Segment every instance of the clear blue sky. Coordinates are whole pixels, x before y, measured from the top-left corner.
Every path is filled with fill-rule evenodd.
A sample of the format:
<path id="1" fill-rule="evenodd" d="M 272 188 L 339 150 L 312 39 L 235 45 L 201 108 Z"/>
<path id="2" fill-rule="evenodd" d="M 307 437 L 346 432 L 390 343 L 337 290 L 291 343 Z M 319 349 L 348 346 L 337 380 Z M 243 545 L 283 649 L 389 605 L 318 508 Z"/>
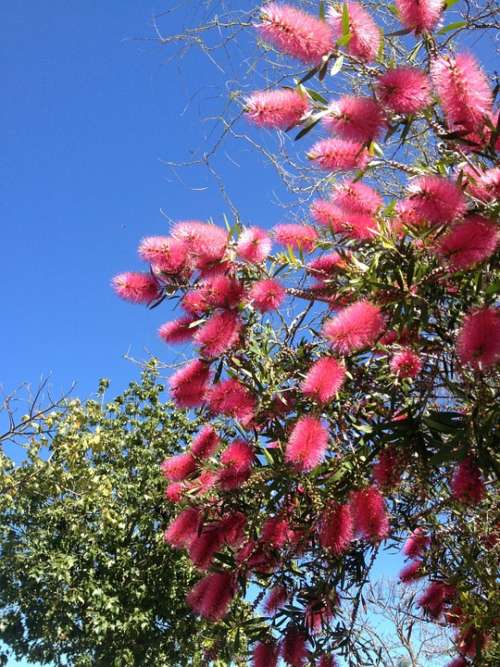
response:
<path id="1" fill-rule="evenodd" d="M 76 393 L 83 397 L 94 391 L 99 377 L 110 377 L 117 392 L 136 374 L 136 369 L 122 357 L 128 351 L 137 358 L 147 357 L 147 349 L 167 360 L 167 350 L 155 334 L 158 326 L 169 318 L 167 306 L 150 312 L 117 300 L 108 285 L 113 274 L 141 267 L 134 251 L 141 236 L 166 233 L 168 226 L 159 209 L 174 219 L 214 217 L 218 223 L 226 210 L 216 184 L 203 170 L 189 172 L 183 185 L 159 160 L 184 160 L 190 148 L 199 147 L 211 123 L 203 119 L 221 104 L 212 87 L 235 74 L 230 71 L 220 72 L 196 50 L 180 64 L 165 64 L 167 54 L 163 46 L 134 37 L 153 37 L 151 17 L 166 7 L 160 0 L 53 0 L 49 3 L 24 0 L 9 0 L 0 5 L 0 57 L 2 149 L 0 153 L 1 285 L 2 308 L 0 385 L 7 393 L 25 381 L 36 385 L 42 377 L 50 376 L 55 396 L 77 381 Z M 270 170 L 243 149 L 238 154 L 239 167 L 223 157 L 220 166 L 231 194 L 247 221 L 267 227 L 279 221 L 280 211 L 271 205 Z M 169 21 L 168 31 L 177 30 L 181 19 L 198 23 L 200 8 L 189 0 Z M 390 566 L 381 570 L 399 570 L 398 558 Z M 254 3 L 241 1 L 230 6 L 251 7 Z"/>

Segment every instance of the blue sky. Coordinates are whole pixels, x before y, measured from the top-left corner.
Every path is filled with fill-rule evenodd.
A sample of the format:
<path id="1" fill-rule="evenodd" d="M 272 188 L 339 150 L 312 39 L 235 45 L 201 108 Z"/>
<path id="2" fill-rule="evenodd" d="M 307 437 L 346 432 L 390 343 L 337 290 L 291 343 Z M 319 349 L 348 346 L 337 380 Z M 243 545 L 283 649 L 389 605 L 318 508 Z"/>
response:
<path id="1" fill-rule="evenodd" d="M 212 215 L 217 223 L 227 211 L 216 182 L 202 169 L 175 176 L 160 160 L 182 160 L 189 156 L 189 149 L 201 147 L 212 125 L 207 117 L 221 105 L 216 86 L 235 74 L 230 67 L 221 72 L 196 48 L 181 61 L 165 63 L 172 52 L 147 39 L 153 36 L 151 17 L 165 8 L 160 0 L 53 0 L 49 3 L 10 0 L 0 5 L 0 77 L 3 92 L 0 113 L 3 141 L 0 157 L 0 215 L 3 231 L 1 273 L 3 324 L 0 335 L 3 353 L 0 386 L 7 394 L 25 381 L 37 385 L 41 377 L 49 377 L 56 396 L 77 382 L 75 393 L 84 397 L 94 391 L 99 377 L 110 377 L 113 392 L 120 390 L 138 371 L 124 356 L 125 352 L 143 359 L 149 350 L 168 362 L 168 351 L 155 334 L 158 326 L 169 318 L 167 307 L 149 311 L 128 305 L 116 298 L 108 285 L 113 274 L 142 267 L 134 252 L 142 236 L 166 233 L 169 226 L 163 214 L 173 219 L 206 218 Z M 229 157 L 222 154 L 219 164 L 230 193 L 248 222 L 266 227 L 281 221 L 269 186 L 271 170 L 243 147 Z M 189 0 L 165 22 L 170 33 L 180 28 L 182 19 L 197 24 L 202 10 Z M 399 569 L 399 560 L 387 567 L 382 564 L 381 571 Z M 250 1 L 230 5 L 252 7 Z"/>

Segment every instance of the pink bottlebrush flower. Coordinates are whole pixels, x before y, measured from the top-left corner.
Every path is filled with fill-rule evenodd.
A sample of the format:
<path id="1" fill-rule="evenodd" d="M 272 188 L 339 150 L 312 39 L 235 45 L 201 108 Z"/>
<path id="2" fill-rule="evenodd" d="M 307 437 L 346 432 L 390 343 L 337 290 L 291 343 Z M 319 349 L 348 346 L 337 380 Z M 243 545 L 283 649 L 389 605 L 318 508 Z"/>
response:
<path id="1" fill-rule="evenodd" d="M 164 538 L 167 543 L 176 548 L 188 547 L 197 536 L 200 522 L 200 515 L 198 510 L 192 507 L 188 507 L 179 514 L 172 522 L 164 533 Z"/>
<path id="2" fill-rule="evenodd" d="M 272 616 L 279 610 L 283 607 L 288 600 L 289 596 L 287 591 L 284 586 L 276 586 L 271 589 L 266 598 L 264 602 L 263 608 L 265 613 Z"/>
<path id="3" fill-rule="evenodd" d="M 200 406 L 204 401 L 205 394 L 207 390 L 210 374 L 209 368 L 207 364 L 199 360 L 194 360 L 185 365 L 170 378 L 169 382 L 172 398 L 178 407 L 190 408 Z"/>
<path id="4" fill-rule="evenodd" d="M 426 108 L 431 102 L 431 87 L 429 79 L 425 73 L 418 69 L 410 67 L 400 67 L 388 70 L 380 77 L 376 86 L 377 94 L 382 104 L 397 114 L 414 114 L 419 112 Z"/>
<path id="5" fill-rule="evenodd" d="M 306 270 L 322 284 L 326 280 L 332 277 L 336 272 L 345 268 L 347 263 L 343 257 L 336 252 L 330 252 L 308 263 Z"/>
<path id="6" fill-rule="evenodd" d="M 208 404 L 211 411 L 215 414 L 222 414 L 239 420 L 244 426 L 249 424 L 253 419 L 255 411 L 255 400 L 246 387 L 235 379 L 228 379 L 212 386 L 208 393 Z"/>
<path id="7" fill-rule="evenodd" d="M 383 315 L 378 307 L 367 301 L 359 301 L 339 311 L 334 318 L 325 322 L 323 329 L 323 334 L 330 342 L 333 348 L 342 353 L 351 353 L 373 344 L 379 336 L 383 333 L 385 324 Z"/>
<path id="8" fill-rule="evenodd" d="M 480 131 L 484 123 L 484 118 L 490 115 L 492 110 L 492 93 L 487 77 L 474 57 L 466 52 L 453 57 L 443 56 L 434 60 L 431 66 L 431 77 L 439 97 L 449 128 L 455 130 Z"/>
<path id="9" fill-rule="evenodd" d="M 400 21 L 407 29 L 415 31 L 417 34 L 423 31 L 432 31 L 438 22 L 444 9 L 444 5 L 442 0 L 394 0 L 398 10 Z"/>
<path id="10" fill-rule="evenodd" d="M 272 310 L 276 310 L 282 303 L 286 295 L 285 289 L 283 287 L 280 282 L 274 279 L 264 279 L 254 283 L 248 295 L 249 299 L 258 310 L 263 313 Z"/>
<path id="11" fill-rule="evenodd" d="M 271 239 L 265 231 L 257 227 L 251 227 L 246 229 L 240 234 L 236 248 L 237 254 L 243 259 L 251 263 L 260 263 L 266 260 L 271 251 L 272 243 Z"/>
<path id="12" fill-rule="evenodd" d="M 193 260 L 196 268 L 205 269 L 211 265 L 220 262 L 224 255 L 228 240 L 228 235 L 226 231 L 214 225 L 196 221 L 183 221 L 175 224 L 171 233 L 173 237 L 182 240 L 187 245 L 189 253 Z"/>
<path id="13" fill-rule="evenodd" d="M 335 658 L 331 655 L 322 655 L 319 661 L 318 666 L 319 667 L 338 667 L 338 664 Z"/>
<path id="14" fill-rule="evenodd" d="M 310 213 L 313 220 L 319 224 L 329 227 L 334 231 L 336 231 L 341 228 L 342 222 L 344 218 L 344 214 L 340 208 L 328 200 L 318 199 L 313 201 L 310 207 Z"/>
<path id="15" fill-rule="evenodd" d="M 188 261 L 188 247 L 182 240 L 168 237 L 158 236 L 144 238 L 139 247 L 139 254 L 142 259 L 166 273 L 173 274 L 181 273 L 186 268 Z"/>
<path id="16" fill-rule="evenodd" d="M 377 221 L 370 215 L 362 213 L 350 213 L 345 215 L 345 217 L 339 229 L 333 231 L 345 234 L 348 238 L 352 238 L 358 240 L 369 240 L 375 237 L 378 226 Z"/>
<path id="17" fill-rule="evenodd" d="M 167 343 L 179 343 L 188 341 L 192 339 L 197 328 L 191 326 L 196 320 L 191 316 L 187 316 L 161 325 L 158 331 L 159 336 Z"/>
<path id="18" fill-rule="evenodd" d="M 358 213 L 370 215 L 374 215 L 383 204 L 383 200 L 379 193 L 369 186 L 359 181 L 355 182 L 347 181 L 339 184 L 334 187 L 331 198 L 332 202 L 337 206 L 345 213 Z"/>
<path id="19" fill-rule="evenodd" d="M 466 316 L 457 338 L 457 354 L 460 361 L 471 366 L 476 369 L 485 369 L 493 366 L 500 361 L 500 310 L 492 307 L 477 310 L 470 313 Z"/>
<path id="20" fill-rule="evenodd" d="M 424 529 L 417 527 L 411 534 L 406 541 L 402 550 L 403 554 L 408 557 L 414 559 L 421 556 L 430 543 L 430 537 L 425 533 Z"/>
<path id="21" fill-rule="evenodd" d="M 395 353 L 390 362 L 390 371 L 396 376 L 400 378 L 415 378 L 420 372 L 422 368 L 422 362 L 419 356 L 410 349 L 407 348 Z"/>
<path id="22" fill-rule="evenodd" d="M 245 111 L 247 118 L 257 126 L 280 129 L 284 130 L 297 124 L 308 109 L 308 103 L 306 97 L 296 90 L 282 89 L 283 90 L 263 91 L 259 91 L 255 92 L 245 100 Z"/>
<path id="23" fill-rule="evenodd" d="M 399 580 L 403 583 L 407 584 L 412 582 L 422 577 L 423 576 L 422 569 L 422 562 L 419 560 L 414 560 L 402 568 L 399 574 Z"/>
<path id="24" fill-rule="evenodd" d="M 289 539 L 290 533 L 290 527 L 287 519 L 278 517 L 269 517 L 264 523 L 262 527 L 261 536 L 260 540 L 274 548 L 278 549 L 283 547 Z"/>
<path id="25" fill-rule="evenodd" d="M 276 570 L 277 562 L 276 558 L 265 551 L 263 546 L 250 539 L 240 550 L 236 556 L 236 563 L 239 565 L 244 565 L 249 571 L 253 571 L 264 574 L 268 574 Z"/>
<path id="26" fill-rule="evenodd" d="M 222 533 L 226 544 L 233 548 L 238 548 L 243 540 L 245 529 L 247 522 L 247 517 L 241 512 L 237 511 L 228 515 L 221 520 L 219 524 Z"/>
<path id="27" fill-rule="evenodd" d="M 324 627 L 328 625 L 334 616 L 334 611 L 329 601 L 318 599 L 310 602 L 305 609 L 304 618 L 305 625 L 310 632 L 317 633 L 321 632 Z"/>
<path id="28" fill-rule="evenodd" d="M 318 240 L 318 235 L 316 231 L 313 227 L 308 225 L 288 224 L 281 224 L 274 227 L 273 232 L 274 238 L 277 243 L 281 245 L 299 249 L 305 252 L 309 252 L 313 250 Z"/>
<path id="29" fill-rule="evenodd" d="M 351 509 L 354 522 L 354 531 L 367 539 L 378 541 L 386 537 L 389 532 L 389 520 L 386 512 L 384 499 L 380 492 L 376 486 L 370 486 L 357 491 L 352 494 Z"/>
<path id="30" fill-rule="evenodd" d="M 495 252 L 499 238 L 499 230 L 493 222 L 477 215 L 472 215 L 456 225 L 444 236 L 439 239 L 436 251 L 446 262 L 449 268 L 453 271 L 465 270 L 489 258 Z"/>
<path id="31" fill-rule="evenodd" d="M 199 581 L 193 588 L 186 598 L 187 602 L 194 612 L 212 621 L 220 620 L 225 616 L 234 595 L 234 583 L 232 574 L 228 572 L 214 573 L 208 575 Z"/>
<path id="32" fill-rule="evenodd" d="M 500 198 L 500 167 L 495 167 L 479 173 L 470 169 L 463 169 L 468 179 L 466 187 L 467 191 L 474 197 L 484 203 L 490 203 Z"/>
<path id="33" fill-rule="evenodd" d="M 209 470 L 203 470 L 198 478 L 193 481 L 190 488 L 196 489 L 198 495 L 202 495 L 206 493 L 215 486 L 218 476 L 216 472 Z"/>
<path id="34" fill-rule="evenodd" d="M 388 446 L 380 452 L 378 462 L 374 464 L 372 470 L 373 478 L 381 488 L 390 489 L 396 486 L 400 481 L 402 472 L 401 459 L 399 452 L 395 447 Z"/>
<path id="35" fill-rule="evenodd" d="M 350 41 L 343 48 L 351 55 L 357 57 L 366 62 L 375 60 L 379 51 L 381 40 L 381 34 L 379 29 L 368 12 L 364 10 L 360 3 L 351 0 L 347 2 L 349 18 L 349 33 L 351 37 Z M 330 8 L 328 19 L 332 26 L 335 38 L 339 38 L 343 35 L 342 22 L 342 12 L 343 4 L 338 8 Z"/>
<path id="36" fill-rule="evenodd" d="M 462 192 L 455 183 L 443 177 L 426 175 L 415 179 L 410 183 L 408 190 L 410 194 L 409 203 L 415 215 L 432 224 L 440 224 L 450 222 L 464 214 L 466 209 L 466 201 Z"/>
<path id="37" fill-rule="evenodd" d="M 242 299 L 243 291 L 243 285 L 237 280 L 224 275 L 215 275 L 203 281 L 200 291 L 206 304 L 209 308 L 231 308 L 238 305 Z"/>
<path id="38" fill-rule="evenodd" d="M 350 505 L 333 503 L 321 514 L 319 526 L 319 540 L 322 547 L 337 556 L 343 553 L 348 549 L 353 537 L 353 519 Z"/>
<path id="39" fill-rule="evenodd" d="M 279 655 L 279 647 L 276 643 L 263 642 L 259 642 L 255 647 L 253 651 L 252 658 L 253 662 L 252 663 L 253 667 L 276 667 Z"/>
<path id="40" fill-rule="evenodd" d="M 353 96 L 347 95 L 329 104 L 329 114 L 323 118 L 323 124 L 330 133 L 337 135 L 341 138 L 361 143 L 369 142 L 377 138 L 385 124 L 384 116 L 381 109 L 375 100 L 369 97 Z"/>
<path id="41" fill-rule="evenodd" d="M 460 656 L 458 656 L 448 663 L 446 667 L 466 667 L 469 665 L 468 664 L 464 657 Z"/>
<path id="42" fill-rule="evenodd" d="M 308 372 L 301 386 L 302 393 L 324 404 L 330 401 L 340 389 L 345 379 L 345 366 L 332 357 L 324 357 L 315 362 Z"/>
<path id="43" fill-rule="evenodd" d="M 214 429 L 210 426 L 205 426 L 193 440 L 190 447 L 190 451 L 193 457 L 198 461 L 203 461 L 211 457 L 218 448 L 220 441 Z"/>
<path id="44" fill-rule="evenodd" d="M 217 525 L 212 524 L 205 527 L 201 533 L 196 536 L 189 546 L 188 554 L 191 561 L 199 570 L 207 570 L 212 562 L 213 557 L 217 551 L 221 549 L 224 543 L 224 535 L 219 529 Z"/>
<path id="45" fill-rule="evenodd" d="M 314 144 L 306 156 L 320 168 L 329 171 L 346 171 L 364 168 L 368 163 L 370 158 L 367 150 L 362 143 L 356 142 L 350 140 L 333 138 L 321 140 Z"/>
<path id="46" fill-rule="evenodd" d="M 305 416 L 298 420 L 293 429 L 288 440 L 285 456 L 285 460 L 294 466 L 298 471 L 303 472 L 310 471 L 321 462 L 324 457 L 328 442 L 328 432 L 318 419 L 310 416 Z"/>
<path id="47" fill-rule="evenodd" d="M 480 631 L 480 630 L 472 625 L 467 628 L 462 628 L 457 634 L 455 640 L 459 651 L 463 654 L 472 658 L 476 656 L 479 650 L 483 653 L 490 640 L 490 635 Z"/>
<path id="48" fill-rule="evenodd" d="M 165 499 L 173 503 L 178 503 L 182 498 L 186 489 L 184 485 L 180 482 L 172 482 L 166 487 L 165 492 Z"/>
<path id="49" fill-rule="evenodd" d="M 452 478 L 451 485 L 452 494 L 455 499 L 467 505 L 476 505 L 484 498 L 486 491 L 485 485 L 478 468 L 471 458 L 467 458 L 459 464 L 454 473 Z"/>
<path id="50" fill-rule="evenodd" d="M 187 452 L 173 456 L 163 461 L 160 467 L 163 474 L 169 481 L 179 482 L 184 480 L 194 472 L 196 468 L 196 463 L 191 453 Z"/>
<path id="51" fill-rule="evenodd" d="M 421 596 L 417 600 L 418 605 L 430 616 L 435 619 L 439 618 L 443 611 L 446 604 L 452 601 L 456 593 L 454 587 L 439 581 L 435 581 L 430 583 Z"/>
<path id="52" fill-rule="evenodd" d="M 238 344 L 243 325 L 241 319 L 235 312 L 229 311 L 225 311 L 214 315 L 209 319 L 198 329 L 194 335 L 194 340 L 201 346 L 200 351 L 203 356 L 211 359 L 219 357 Z"/>
<path id="53" fill-rule="evenodd" d="M 210 310 L 210 304 L 207 303 L 205 296 L 205 292 L 202 285 L 202 287 L 193 289 L 187 292 L 184 296 L 181 302 L 182 308 L 193 317 L 194 321 L 202 314 Z"/>
<path id="54" fill-rule="evenodd" d="M 325 22 L 289 5 L 272 2 L 263 7 L 261 11 L 261 23 L 257 27 L 262 39 L 271 44 L 280 51 L 305 63 L 319 64 L 321 60 L 333 47 L 331 27 Z"/>
<path id="55" fill-rule="evenodd" d="M 148 304 L 160 295 L 160 288 L 154 277 L 150 273 L 127 272 L 115 276 L 112 280 L 112 286 L 117 295 L 121 298 L 132 303 L 139 304 Z"/>
<path id="56" fill-rule="evenodd" d="M 250 444 L 240 440 L 236 440 L 228 446 L 221 456 L 221 461 L 223 468 L 219 473 L 217 478 L 219 487 L 224 490 L 232 490 L 241 487 L 247 480 L 250 475 L 251 470 L 255 457 L 255 453 Z"/>
<path id="57" fill-rule="evenodd" d="M 288 626 L 284 637 L 282 641 L 281 650 L 282 657 L 286 663 L 292 667 L 304 667 L 307 655 L 306 644 L 306 637 L 296 628 L 292 626 Z"/>

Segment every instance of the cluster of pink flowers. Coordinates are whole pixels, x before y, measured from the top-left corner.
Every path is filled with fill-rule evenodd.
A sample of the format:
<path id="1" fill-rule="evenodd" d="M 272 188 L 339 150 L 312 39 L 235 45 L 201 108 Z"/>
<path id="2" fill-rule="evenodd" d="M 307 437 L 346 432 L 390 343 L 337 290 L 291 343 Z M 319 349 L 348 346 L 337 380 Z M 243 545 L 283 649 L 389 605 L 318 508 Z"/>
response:
<path id="1" fill-rule="evenodd" d="M 272 619 L 290 602 L 303 605 L 301 624 L 292 619 L 279 642 L 270 633 L 253 647 L 253 665 L 259 667 L 277 665 L 280 658 L 293 667 L 303 666 L 310 657 L 307 642 L 333 618 L 338 600 L 316 591 L 304 602 L 278 573 L 309 550 L 332 562 L 360 543 L 380 542 L 390 536 L 391 524 L 386 497 L 407 480 L 411 459 L 392 440 L 376 446 L 368 462 L 356 470 L 349 489 L 343 486 L 318 509 L 314 488 L 332 475 L 343 454 L 335 448 L 336 432 L 325 416 L 330 404 L 341 402 L 371 362 L 379 366 L 392 391 L 428 385 L 434 341 L 427 341 L 416 321 L 403 327 L 390 313 L 396 298 L 405 306 L 419 295 L 420 284 L 395 287 L 396 283 L 356 291 L 349 283 L 353 269 L 368 270 L 356 257 L 357 251 L 376 247 L 388 221 L 392 239 L 431 259 L 452 293 L 457 272 L 466 271 L 492 258 L 498 246 L 499 230 L 489 211 L 500 192 L 500 169 L 473 168 L 469 165 L 450 175 L 423 173 L 410 180 L 405 198 L 385 209 L 383 197 L 362 179 L 363 171 L 333 185 L 327 199 L 314 200 L 309 210 L 315 224 L 277 224 L 270 233 L 256 226 L 240 230 L 237 239 L 220 227 L 197 221 L 175 223 L 169 236 L 149 236 L 139 244 L 139 257 L 150 265 L 149 272 L 120 274 L 112 280 L 117 295 L 131 302 L 152 305 L 178 291 L 183 315 L 160 326 L 159 335 L 168 344 L 191 342 L 199 354 L 169 377 L 170 395 L 179 408 L 200 409 L 204 419 L 215 419 L 218 427 L 205 426 L 185 451 L 164 461 L 160 469 L 167 480 L 166 500 L 179 505 L 179 513 L 164 532 L 165 541 L 175 549 L 185 549 L 202 576 L 186 598 L 194 612 L 215 621 L 225 617 L 241 582 L 255 575 L 266 575 L 271 583 L 263 608 Z M 373 95 L 344 95 L 323 109 L 323 126 L 332 136 L 315 142 L 307 155 L 314 165 L 328 172 L 351 172 L 369 167 L 378 139 L 389 124 L 402 124 L 432 105 L 432 85 L 438 95 L 448 128 L 484 146 L 484 120 L 494 118 L 490 85 L 476 61 L 468 54 L 432 58 L 430 77 L 418 68 L 402 66 L 376 71 L 365 64 L 377 60 L 382 33 L 360 3 L 349 0 L 344 6 L 330 8 L 325 21 L 290 6 L 273 2 L 263 7 L 258 30 L 263 40 L 286 54 L 319 68 L 339 48 L 373 74 Z M 259 315 L 279 310 L 288 294 L 327 302 L 318 346 L 305 343 L 300 372 L 272 391 L 247 371 L 246 344 Z M 486 304 L 467 312 L 456 335 L 457 373 L 485 374 L 500 361 L 500 310 Z M 245 99 L 245 117 L 259 127 L 285 130 L 314 116 L 313 101 L 301 88 L 256 92 Z M 259 521 L 234 508 L 242 489 L 250 490 L 261 481 L 264 456 L 289 476 L 292 492 L 273 495 L 274 508 Z M 451 506 L 479 504 L 487 490 L 473 451 L 456 468 L 450 480 Z M 433 31 L 442 16 L 441 0 L 395 0 L 403 26 L 416 33 Z M 426 575 L 435 539 L 418 526 L 402 549 L 409 561 L 399 575 L 406 584 Z M 420 608 L 432 619 L 451 618 L 457 593 L 447 581 L 432 581 L 419 599 Z M 303 269 L 304 281 L 297 290 L 277 277 L 288 254 L 291 266 Z M 309 526 L 294 512 L 304 498 L 318 510 Z M 409 408 L 395 407 L 392 421 L 405 421 Z M 320 657 L 319 667 L 334 667 L 335 659 L 327 653 Z M 371 415 L 364 400 L 358 407 L 368 422 Z M 273 241 L 285 251 L 271 257 Z M 473 640 L 465 634 L 459 639 L 466 648 Z M 349 39 L 344 39 L 346 12 L 349 20 Z M 338 432 L 349 429 L 339 417 Z M 227 570 L 227 551 L 234 566 Z M 340 281 L 344 289 L 331 293 Z"/>

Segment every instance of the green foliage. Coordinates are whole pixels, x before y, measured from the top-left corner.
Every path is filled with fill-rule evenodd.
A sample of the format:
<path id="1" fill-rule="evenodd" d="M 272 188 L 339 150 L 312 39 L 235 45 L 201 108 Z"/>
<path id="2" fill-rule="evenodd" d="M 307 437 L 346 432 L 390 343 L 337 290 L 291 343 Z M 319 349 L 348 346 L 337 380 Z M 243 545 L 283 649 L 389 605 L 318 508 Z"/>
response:
<path id="1" fill-rule="evenodd" d="M 106 403 L 103 396 L 108 382 L 102 381 L 97 400 L 67 402 L 63 409 L 45 416 L 34 428 L 41 433 L 30 438 L 27 457 L 19 466 L 0 452 L 0 638 L 19 657 L 41 662 L 83 667 L 89 665 L 115 666 L 142 665 L 168 666 L 205 664 L 204 653 L 216 651 L 222 665 L 227 665 L 226 653 L 238 654 L 230 635 L 222 634 L 222 627 L 196 620 L 184 603 L 185 595 L 197 577 L 187 558 L 164 543 L 161 530 L 169 521 L 174 510 L 162 499 L 164 483 L 158 466 L 164 458 L 180 450 L 198 424 L 160 399 L 163 390 L 153 363 L 144 371 L 141 383 L 132 382 L 123 394 Z M 241 631 L 238 639 L 242 649 L 246 645 Z M 246 606 L 240 606 L 240 614 L 245 614 Z"/>

